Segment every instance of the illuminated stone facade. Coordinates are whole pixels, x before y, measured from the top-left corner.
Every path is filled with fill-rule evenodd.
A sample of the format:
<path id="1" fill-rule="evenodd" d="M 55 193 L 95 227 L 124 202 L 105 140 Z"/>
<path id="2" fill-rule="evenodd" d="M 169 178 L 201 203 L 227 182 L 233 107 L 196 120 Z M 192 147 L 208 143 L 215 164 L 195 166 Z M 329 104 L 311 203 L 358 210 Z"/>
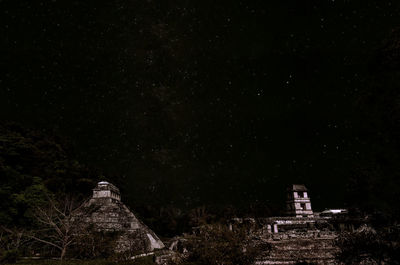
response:
<path id="1" fill-rule="evenodd" d="M 289 216 L 302 217 L 313 217 L 313 212 L 311 207 L 311 203 L 307 188 L 303 185 L 293 184 L 288 187 L 287 208 L 287 213 Z"/>
<path id="2" fill-rule="evenodd" d="M 85 212 L 84 221 L 95 228 L 95 230 L 100 231 L 115 233 L 119 234 L 119 239 L 117 241 L 116 252 L 121 252 L 131 250 L 133 249 L 139 253 L 147 252 L 164 248 L 164 244 L 163 243 L 154 232 L 138 219 L 127 206 L 122 203 L 119 189 L 112 184 L 102 180 L 93 190 L 93 196 L 87 204 L 84 211 Z"/>

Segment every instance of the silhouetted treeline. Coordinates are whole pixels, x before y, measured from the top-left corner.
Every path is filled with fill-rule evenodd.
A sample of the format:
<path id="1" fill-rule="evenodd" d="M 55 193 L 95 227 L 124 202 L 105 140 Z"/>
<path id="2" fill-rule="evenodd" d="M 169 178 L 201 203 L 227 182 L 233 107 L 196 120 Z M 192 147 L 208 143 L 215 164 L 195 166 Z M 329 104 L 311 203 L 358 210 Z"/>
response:
<path id="1" fill-rule="evenodd" d="M 1 180 L 0 193 L 0 223 L 3 225 L 30 225 L 30 210 L 33 205 L 38 205 L 46 200 L 46 196 L 53 194 L 56 196 L 62 196 L 66 194 L 73 194 L 82 197 L 88 195 L 90 190 L 95 184 L 98 177 L 95 171 L 91 170 L 74 159 L 67 145 L 60 138 L 27 128 L 15 123 L 0 123 L 0 176 Z"/>

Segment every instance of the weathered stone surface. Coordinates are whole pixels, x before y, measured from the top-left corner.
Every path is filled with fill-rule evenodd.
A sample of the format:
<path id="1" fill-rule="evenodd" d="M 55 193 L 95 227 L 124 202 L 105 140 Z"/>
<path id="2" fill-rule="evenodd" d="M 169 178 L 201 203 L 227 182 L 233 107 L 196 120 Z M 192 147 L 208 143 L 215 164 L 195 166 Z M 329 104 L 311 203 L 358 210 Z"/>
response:
<path id="1" fill-rule="evenodd" d="M 311 202 L 309 197 L 307 188 L 304 185 L 300 184 L 294 184 L 289 186 L 288 188 L 287 207 L 287 211 L 288 215 L 292 216 L 301 217 L 311 217 L 313 216 L 313 212 L 311 206 Z"/>
<path id="2" fill-rule="evenodd" d="M 321 237 L 312 237 L 308 235 L 292 233 L 280 233 L 279 237 L 274 236 L 274 237 L 265 241 L 271 244 L 271 251 L 265 255 L 261 254 L 257 259 L 256 264 L 295 264 L 299 262 L 305 262 L 313 264 L 336 264 L 335 257 L 335 253 L 337 249 L 334 245 L 334 240 L 337 235 L 325 235 Z"/>
<path id="3" fill-rule="evenodd" d="M 335 258 L 335 254 L 338 250 L 334 242 L 340 231 L 335 223 L 337 220 L 329 218 L 322 218 L 314 217 L 310 218 L 282 217 L 272 217 L 268 218 L 252 218 L 251 222 L 248 218 L 236 218 L 231 220 L 228 225 L 230 229 L 246 229 L 250 240 L 250 244 L 256 246 L 265 243 L 271 244 L 271 250 L 267 250 L 259 255 L 255 264 L 295 264 L 301 262 L 313 264 L 337 264 Z"/>
<path id="4" fill-rule="evenodd" d="M 97 187 L 93 190 L 93 198 L 84 206 L 84 221 L 98 231 L 113 232 L 117 232 L 119 236 L 116 247 L 116 252 L 122 252 L 134 249 L 135 251 L 144 252 L 148 252 L 156 249 L 160 249 L 164 248 L 164 244 L 155 233 L 139 220 L 136 217 L 129 209 L 128 207 L 121 202 L 119 190 L 113 185 L 107 182 L 100 182 Z"/>
<path id="5" fill-rule="evenodd" d="M 317 213 L 313 213 L 311 209 L 311 203 L 304 185 L 292 185 L 288 203 L 295 205 L 298 201 L 310 204 L 305 206 L 309 212 L 304 215 L 304 211 L 297 211 L 297 207 L 292 207 L 291 216 L 285 216 L 262 218 L 233 218 L 227 224 L 230 230 L 234 231 L 236 230 L 247 233 L 246 245 L 261 250 L 256 260 L 255 264 L 259 265 L 264 264 L 295 264 L 299 263 L 308 264 L 339 264 L 335 258 L 338 248 L 335 244 L 335 240 L 341 231 L 354 231 L 354 229 L 361 226 L 365 221 L 355 217 L 351 218 L 345 214 L 326 216 L 321 216 Z M 188 255 L 188 251 L 185 247 L 187 241 L 184 236 L 176 237 L 170 242 L 170 250 L 180 254 L 184 257 Z M 193 233 L 196 234 L 201 230 L 199 226 L 193 229 Z"/>

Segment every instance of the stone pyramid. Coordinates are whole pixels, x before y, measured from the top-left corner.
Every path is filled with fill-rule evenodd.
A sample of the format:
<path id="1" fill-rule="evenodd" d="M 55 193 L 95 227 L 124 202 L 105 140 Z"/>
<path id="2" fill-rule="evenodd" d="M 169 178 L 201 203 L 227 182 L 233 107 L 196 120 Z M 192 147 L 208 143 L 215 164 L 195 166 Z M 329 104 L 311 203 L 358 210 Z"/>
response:
<path id="1" fill-rule="evenodd" d="M 116 247 L 116 252 L 122 252 L 133 249 L 138 252 L 149 252 L 158 249 L 164 248 L 164 244 L 155 233 L 139 220 L 136 217 L 121 201 L 120 193 L 118 188 L 112 184 L 105 181 L 101 181 L 97 185 L 93 190 L 93 196 L 85 206 L 85 215 L 84 222 L 93 226 L 96 231 L 113 232 L 118 233 L 118 237 Z"/>

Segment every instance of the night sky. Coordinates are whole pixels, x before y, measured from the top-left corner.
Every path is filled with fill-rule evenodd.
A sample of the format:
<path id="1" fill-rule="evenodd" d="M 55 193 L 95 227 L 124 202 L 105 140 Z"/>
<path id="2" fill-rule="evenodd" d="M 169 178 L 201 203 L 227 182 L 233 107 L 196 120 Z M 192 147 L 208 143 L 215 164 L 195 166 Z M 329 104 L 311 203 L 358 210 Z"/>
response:
<path id="1" fill-rule="evenodd" d="M 371 85 L 380 73 L 375 67 L 386 42 L 400 25 L 400 1 L 305 0 L 299 1 L 183 1 L 132 0 L 128 1 L 4 1 L 0 2 L 1 67 L 0 82 L 0 119 L 17 122 L 26 126 L 64 137 L 74 146 L 78 160 L 98 170 L 107 176 L 120 176 L 124 199 L 139 203 L 145 202 L 188 206 L 215 204 L 283 203 L 286 184 L 305 183 L 310 190 L 313 206 L 318 209 L 329 207 L 344 207 L 349 204 L 347 193 L 352 175 L 374 158 L 379 139 L 375 138 L 387 124 L 376 127 L 373 117 L 382 113 L 365 104 L 365 97 L 372 92 Z M 385 153 L 398 151 L 397 147 L 389 143 Z"/>

